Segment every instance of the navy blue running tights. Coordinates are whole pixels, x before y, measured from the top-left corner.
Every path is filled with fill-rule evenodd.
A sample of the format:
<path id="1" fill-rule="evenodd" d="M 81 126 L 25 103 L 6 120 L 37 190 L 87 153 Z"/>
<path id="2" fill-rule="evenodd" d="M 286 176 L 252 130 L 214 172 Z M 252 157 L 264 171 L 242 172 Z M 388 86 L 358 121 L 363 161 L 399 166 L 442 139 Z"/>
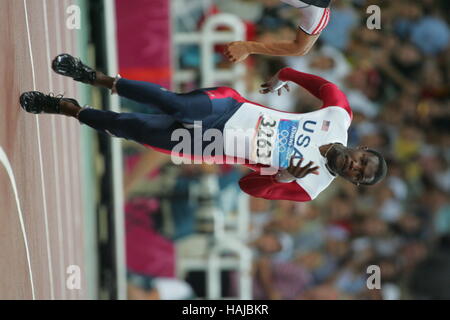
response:
<path id="1" fill-rule="evenodd" d="M 116 84 L 118 95 L 146 105 L 157 113 L 152 114 L 134 113 L 123 113 L 87 108 L 82 110 L 79 114 L 79 121 L 103 133 L 130 140 L 152 147 L 169 151 L 180 141 L 172 141 L 171 136 L 173 131 L 180 128 L 190 131 L 193 138 L 193 129 L 187 129 L 185 125 L 194 124 L 194 121 L 201 121 L 203 131 L 213 127 L 222 131 L 225 123 L 245 101 L 233 88 L 224 87 L 201 89 L 186 93 L 174 93 L 156 84 L 146 82 L 121 79 Z M 206 142 L 203 147 L 211 142 Z"/>

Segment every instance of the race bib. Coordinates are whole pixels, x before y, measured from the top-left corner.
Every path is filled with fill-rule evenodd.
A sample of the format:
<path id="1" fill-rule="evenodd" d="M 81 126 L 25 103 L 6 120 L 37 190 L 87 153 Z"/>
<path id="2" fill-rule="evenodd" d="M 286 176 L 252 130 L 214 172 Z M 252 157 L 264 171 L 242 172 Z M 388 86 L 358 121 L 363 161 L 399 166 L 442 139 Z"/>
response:
<path id="1" fill-rule="evenodd" d="M 278 121 L 267 116 L 267 115 L 263 115 L 259 117 L 256 127 L 256 131 L 255 136 L 252 143 L 252 147 L 251 160 L 256 163 L 267 165 L 272 165 L 272 159 L 274 154 L 277 135 Z"/>
<path id="2" fill-rule="evenodd" d="M 287 168 L 289 165 L 290 158 L 293 153 L 293 148 L 295 139 L 295 135 L 298 129 L 298 125 L 299 121 L 282 119 L 278 120 L 272 118 L 266 115 L 261 115 L 257 123 L 255 136 L 253 140 L 252 147 L 251 160 L 257 163 L 273 166 L 274 167 Z"/>

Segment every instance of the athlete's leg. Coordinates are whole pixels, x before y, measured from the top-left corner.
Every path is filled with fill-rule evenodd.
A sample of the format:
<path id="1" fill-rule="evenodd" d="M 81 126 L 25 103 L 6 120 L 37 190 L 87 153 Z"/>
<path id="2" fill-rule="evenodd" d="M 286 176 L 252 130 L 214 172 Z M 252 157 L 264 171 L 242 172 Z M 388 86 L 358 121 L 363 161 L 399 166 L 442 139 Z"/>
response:
<path id="1" fill-rule="evenodd" d="M 202 121 L 212 114 L 212 105 L 208 96 L 201 90 L 197 90 L 187 93 L 177 93 L 170 91 L 159 85 L 154 83 L 124 79 L 118 79 L 116 86 L 117 93 L 121 96 L 144 104 L 149 104 L 157 107 L 163 112 L 172 116 L 179 121 L 183 123 L 192 123 L 195 121 Z"/>
<path id="2" fill-rule="evenodd" d="M 92 85 L 105 88 L 116 91 L 121 96 L 133 100 L 140 103 L 150 105 L 157 108 L 163 112 L 183 123 L 192 123 L 195 121 L 203 120 L 211 114 L 212 109 L 210 99 L 202 91 L 198 90 L 188 93 L 175 93 L 168 90 L 159 85 L 149 82 L 137 81 L 110 77 L 96 70 L 96 77 L 91 83 Z"/>
<path id="3" fill-rule="evenodd" d="M 241 98 L 233 89 L 222 87 L 217 89 L 207 90 L 205 96 L 211 95 L 214 99 L 214 109 L 220 110 L 206 121 L 210 125 L 199 128 L 187 128 L 181 123 L 175 119 L 171 115 L 163 114 L 119 113 L 88 108 L 82 108 L 76 100 L 57 96 L 46 95 L 36 91 L 24 92 L 20 97 L 20 104 L 25 111 L 36 114 L 46 113 L 55 114 L 60 114 L 76 118 L 81 122 L 101 132 L 118 137 L 132 140 L 141 144 L 156 148 L 165 153 L 173 154 L 179 157 L 189 156 L 192 160 L 204 155 L 212 160 L 211 156 L 222 163 L 224 151 L 216 148 L 208 149 L 205 155 L 203 153 L 206 147 L 211 144 L 211 140 L 203 140 L 203 133 L 209 129 L 223 130 L 226 121 L 240 105 L 230 94 L 234 94 L 236 98 Z M 235 101 L 234 105 L 230 107 L 228 100 Z"/>
<path id="4" fill-rule="evenodd" d="M 147 82 L 124 79 L 121 78 L 116 80 L 113 86 L 120 96 L 145 104 L 150 104 L 157 107 L 163 112 L 172 116 L 181 123 L 192 123 L 195 121 L 203 121 L 203 125 L 207 127 L 212 127 L 226 117 L 229 113 L 234 111 L 244 100 L 236 90 L 228 87 L 205 88 L 186 93 L 174 93 L 157 84 Z M 101 80 L 105 83 L 111 83 L 112 78 Z M 102 79 L 107 76 L 99 75 L 99 78 Z"/>
<path id="5" fill-rule="evenodd" d="M 96 71 L 96 78 L 97 79 L 93 80 L 92 85 L 105 88 L 112 90 L 116 80 L 115 78 L 108 76 L 103 73 L 99 71 Z"/>
<path id="6" fill-rule="evenodd" d="M 221 110 L 235 107 L 236 103 L 231 97 L 225 97 L 219 108 L 213 108 L 210 97 L 204 93 L 205 88 L 188 93 L 184 93 L 180 94 L 172 92 L 156 84 L 110 77 L 100 72 L 96 71 L 84 64 L 78 59 L 68 54 L 61 54 L 54 59 L 52 63 L 53 70 L 59 74 L 71 77 L 75 80 L 90 84 L 107 88 L 117 92 L 122 96 L 144 104 L 150 104 L 157 107 L 162 111 L 182 123 L 186 123 L 191 124 L 196 121 L 203 121 L 206 123 L 214 123 L 217 118 L 222 116 Z"/>
<path id="7" fill-rule="evenodd" d="M 110 111 L 90 109 L 91 108 L 83 108 L 78 115 L 78 120 L 82 123 L 87 125 L 101 132 L 109 134 L 116 137 L 128 139 L 146 145 L 160 149 L 171 151 L 178 141 L 172 141 L 171 136 L 173 131 L 182 128 L 181 124 L 168 115 L 159 114 L 123 113 L 118 113 Z"/>
<path id="8" fill-rule="evenodd" d="M 142 144 L 170 151 L 178 142 L 171 139 L 172 132 L 177 129 L 181 128 L 186 129 L 178 122 L 169 115 L 161 114 L 123 113 L 101 110 L 97 110 L 89 108 L 82 108 L 70 100 L 60 100 L 60 104 L 59 113 L 68 116 L 76 118 L 81 122 L 103 133 L 135 141 Z"/>
<path id="9" fill-rule="evenodd" d="M 144 104 L 150 104 L 157 107 L 163 112 L 172 116 L 179 121 L 183 123 L 192 123 L 197 120 L 203 120 L 211 114 L 212 107 L 209 99 L 205 94 L 200 91 L 196 91 L 185 94 L 178 94 L 167 90 L 156 84 L 146 82 L 129 80 L 109 77 L 101 72 L 97 71 L 86 65 L 79 59 L 67 54 L 60 54 L 52 61 L 52 68 L 56 73 L 73 78 L 74 80 L 100 87 L 105 87 L 122 96 Z"/>

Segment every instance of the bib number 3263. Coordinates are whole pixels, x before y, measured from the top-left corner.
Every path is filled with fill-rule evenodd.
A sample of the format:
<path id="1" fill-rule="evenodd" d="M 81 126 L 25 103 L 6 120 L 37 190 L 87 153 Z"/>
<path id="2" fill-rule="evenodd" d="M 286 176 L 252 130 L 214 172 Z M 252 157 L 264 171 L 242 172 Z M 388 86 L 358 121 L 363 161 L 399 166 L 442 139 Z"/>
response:
<path id="1" fill-rule="evenodd" d="M 271 164 L 274 150 L 276 143 L 277 135 L 277 131 L 278 121 L 275 120 L 265 115 L 264 115 L 259 118 L 259 123 L 256 134 L 253 144 L 253 158 L 252 160 L 258 163 L 269 165 Z"/>

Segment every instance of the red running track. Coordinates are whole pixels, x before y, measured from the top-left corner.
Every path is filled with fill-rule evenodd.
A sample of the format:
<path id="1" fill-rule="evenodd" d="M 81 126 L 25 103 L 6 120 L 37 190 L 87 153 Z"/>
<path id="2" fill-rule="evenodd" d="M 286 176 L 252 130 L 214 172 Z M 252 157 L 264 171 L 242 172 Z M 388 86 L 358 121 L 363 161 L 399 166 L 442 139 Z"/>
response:
<path id="1" fill-rule="evenodd" d="M 76 0 L 0 0 L 0 112 L 0 251 L 2 255 L 0 262 L 0 299 L 87 299 L 86 281 L 84 276 L 83 229 L 83 215 L 81 195 L 79 125 L 76 121 L 62 116 L 44 115 L 37 116 L 26 113 L 20 109 L 18 102 L 21 92 L 32 90 L 59 93 L 76 97 L 78 88 L 74 81 L 49 72 L 51 59 L 59 53 L 68 52 L 77 56 L 76 39 L 78 30 L 70 30 L 65 27 L 66 17 L 65 9 Z M 81 289 L 70 289 L 66 284 L 69 275 L 67 271 L 70 266 L 77 266 L 81 272 Z"/>

